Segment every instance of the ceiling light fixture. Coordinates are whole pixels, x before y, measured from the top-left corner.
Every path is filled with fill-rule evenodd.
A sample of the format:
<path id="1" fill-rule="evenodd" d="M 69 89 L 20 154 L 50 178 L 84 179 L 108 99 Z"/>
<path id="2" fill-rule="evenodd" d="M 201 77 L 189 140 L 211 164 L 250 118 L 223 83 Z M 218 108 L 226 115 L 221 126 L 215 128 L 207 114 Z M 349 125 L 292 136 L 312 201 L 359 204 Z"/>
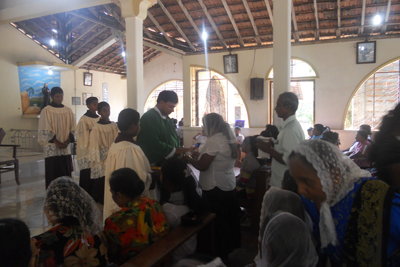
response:
<path id="1" fill-rule="evenodd" d="M 56 44 L 55 40 L 53 39 L 50 40 L 50 45 L 53 46 Z"/>
<path id="2" fill-rule="evenodd" d="M 205 42 L 207 40 L 208 36 L 207 32 L 203 30 L 202 34 L 202 38 Z"/>
<path id="3" fill-rule="evenodd" d="M 125 57 L 126 53 L 124 51 L 121 53 L 122 57 Z"/>
<path id="4" fill-rule="evenodd" d="M 51 30 L 55 33 L 59 32 L 55 29 L 53 29 Z"/>
<path id="5" fill-rule="evenodd" d="M 54 74 L 53 73 L 52 69 L 49 69 L 48 74 L 50 75 Z"/>
<path id="6" fill-rule="evenodd" d="M 374 25 L 379 25 L 381 23 L 381 19 L 380 15 L 375 15 L 374 19 L 373 20 Z"/>

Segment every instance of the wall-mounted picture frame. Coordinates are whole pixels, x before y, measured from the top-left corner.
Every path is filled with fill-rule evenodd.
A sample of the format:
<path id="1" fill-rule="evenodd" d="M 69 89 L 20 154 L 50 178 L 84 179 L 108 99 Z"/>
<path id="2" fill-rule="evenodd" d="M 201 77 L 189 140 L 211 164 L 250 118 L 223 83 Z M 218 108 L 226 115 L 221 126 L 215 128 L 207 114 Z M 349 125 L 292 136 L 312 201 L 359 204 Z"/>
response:
<path id="1" fill-rule="evenodd" d="M 92 97 L 93 95 L 93 93 L 82 93 L 82 105 L 86 105 L 86 102 L 87 98 Z"/>
<path id="2" fill-rule="evenodd" d="M 358 64 L 362 64 L 375 63 L 376 61 L 376 41 L 370 41 L 368 42 L 357 42 L 357 50 L 356 63 Z"/>
<path id="3" fill-rule="evenodd" d="M 93 74 L 88 72 L 84 72 L 84 78 L 83 76 L 84 86 L 92 86 L 92 80 Z"/>
<path id="4" fill-rule="evenodd" d="M 225 74 L 234 73 L 238 73 L 238 59 L 237 54 L 231 54 L 227 55 L 224 55 L 223 58 L 224 68 L 224 72 Z"/>
<path id="5" fill-rule="evenodd" d="M 81 98 L 79 97 L 72 97 L 72 105 L 81 105 Z"/>

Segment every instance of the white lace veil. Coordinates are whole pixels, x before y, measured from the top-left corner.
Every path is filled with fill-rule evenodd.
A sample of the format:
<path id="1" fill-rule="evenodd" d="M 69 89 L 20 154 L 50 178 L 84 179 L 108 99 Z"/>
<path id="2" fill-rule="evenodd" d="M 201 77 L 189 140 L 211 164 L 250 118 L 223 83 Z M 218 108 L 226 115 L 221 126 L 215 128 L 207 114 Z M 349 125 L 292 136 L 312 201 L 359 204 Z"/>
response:
<path id="1" fill-rule="evenodd" d="M 100 211 L 92 197 L 69 177 L 60 177 L 51 182 L 47 190 L 47 194 L 44 206 L 44 210 L 49 220 L 59 220 L 69 216 L 76 218 L 78 220 L 83 231 L 94 235 L 102 230 L 102 215 Z"/>
<path id="2" fill-rule="evenodd" d="M 330 143 L 322 140 L 308 140 L 300 143 L 294 150 L 295 153 L 301 155 L 306 158 L 307 162 L 311 164 L 316 171 L 321 183 L 323 192 L 326 194 L 326 200 L 321 204 L 320 211 L 320 219 L 319 226 L 321 237 L 321 241 L 322 247 L 326 247 L 329 244 L 337 245 L 337 235 L 334 222 L 330 208 L 344 198 L 350 191 L 354 189 L 354 183 L 361 178 L 370 176 L 369 172 L 361 169 L 348 157 L 343 155 L 341 151 L 337 147 Z"/>
<path id="3" fill-rule="evenodd" d="M 311 238 L 311 235 L 305 223 L 297 217 L 287 212 L 279 212 L 269 221 L 264 234 L 262 247 L 263 249 L 262 266 L 269 267 L 282 267 L 286 266 L 295 267 L 315 267 L 318 261 L 318 257 Z"/>

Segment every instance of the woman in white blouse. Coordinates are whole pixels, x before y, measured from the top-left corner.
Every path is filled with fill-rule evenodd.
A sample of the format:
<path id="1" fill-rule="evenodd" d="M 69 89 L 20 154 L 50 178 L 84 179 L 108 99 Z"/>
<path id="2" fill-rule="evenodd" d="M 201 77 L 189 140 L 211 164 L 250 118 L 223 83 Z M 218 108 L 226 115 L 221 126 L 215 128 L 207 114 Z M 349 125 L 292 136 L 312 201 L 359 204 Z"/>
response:
<path id="1" fill-rule="evenodd" d="M 238 208 L 235 189 L 236 184 L 235 175 L 233 169 L 237 155 L 237 150 L 236 139 L 230 127 L 219 114 L 213 113 L 203 116 L 203 124 L 207 140 L 202 150 L 198 160 L 188 157 L 187 161 L 200 171 L 199 184 L 203 191 L 202 198 L 204 209 L 209 212 L 216 213 L 216 245 L 218 256 L 224 259 L 235 249 L 240 247 L 241 243 L 240 227 L 238 213 Z"/>

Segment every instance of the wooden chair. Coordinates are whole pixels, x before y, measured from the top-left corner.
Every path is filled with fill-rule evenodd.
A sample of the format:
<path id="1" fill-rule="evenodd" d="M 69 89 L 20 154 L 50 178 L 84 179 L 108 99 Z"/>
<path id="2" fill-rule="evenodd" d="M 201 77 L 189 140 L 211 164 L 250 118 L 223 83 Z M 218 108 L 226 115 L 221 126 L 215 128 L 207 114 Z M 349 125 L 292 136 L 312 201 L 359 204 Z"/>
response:
<path id="1" fill-rule="evenodd" d="M 190 238 L 197 233 L 208 226 L 213 226 L 213 222 L 216 216 L 214 213 L 210 213 L 205 216 L 201 225 L 197 226 L 184 226 L 180 225 L 156 242 L 122 265 L 122 267 L 145 267 L 157 266 L 164 261 L 167 256 L 171 255 L 172 252 L 178 248 L 183 244 Z M 210 240 L 207 241 L 209 247 L 213 247 L 214 241 L 212 235 Z M 208 233 L 214 234 L 213 230 L 212 232 L 208 231 Z M 199 233 L 198 239 L 200 235 Z"/>
<path id="2" fill-rule="evenodd" d="M 0 185 L 1 183 L 1 174 L 4 173 L 12 171 L 16 172 L 15 173 L 15 179 L 17 184 L 20 185 L 19 176 L 19 161 L 17 158 L 17 147 L 19 147 L 19 145 L 8 145 L 2 144 L 2 142 L 6 134 L 3 128 L 0 128 L 0 148 L 5 147 L 12 147 L 13 149 L 13 156 L 11 157 L 6 157 L 0 156 Z"/>
<path id="3" fill-rule="evenodd" d="M 242 207 L 251 212 L 251 225 L 250 227 L 252 231 L 258 233 L 259 229 L 262 201 L 268 185 L 269 185 L 270 168 L 261 167 L 261 168 L 257 170 L 255 174 L 257 178 L 254 197 L 252 199 L 242 198 L 238 198 L 238 206 Z"/>

